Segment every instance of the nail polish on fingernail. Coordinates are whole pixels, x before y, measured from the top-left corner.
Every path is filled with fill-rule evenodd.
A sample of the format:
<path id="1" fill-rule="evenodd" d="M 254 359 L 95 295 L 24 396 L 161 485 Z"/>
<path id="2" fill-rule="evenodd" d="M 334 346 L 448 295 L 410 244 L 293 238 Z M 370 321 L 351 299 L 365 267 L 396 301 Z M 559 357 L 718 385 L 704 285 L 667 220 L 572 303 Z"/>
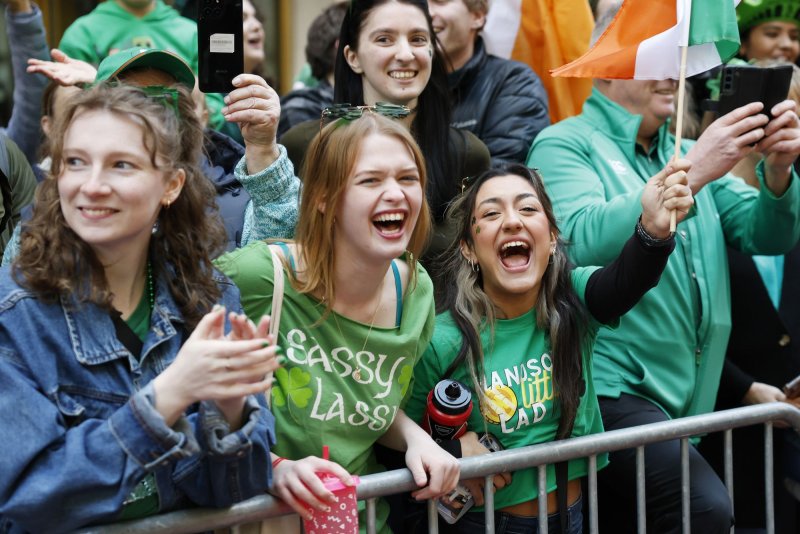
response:
<path id="1" fill-rule="evenodd" d="M 268 347 L 272 344 L 268 341 L 266 341 L 262 343 L 262 347 L 266 348 L 267 347 Z"/>
<path id="2" fill-rule="evenodd" d="M 283 351 L 282 347 L 278 347 L 280 346 L 276 347 L 276 353 L 282 353 Z"/>
<path id="3" fill-rule="evenodd" d="M 284 365 L 286 361 L 286 357 L 282 355 L 281 355 L 276 358 L 276 359 L 279 365 Z"/>

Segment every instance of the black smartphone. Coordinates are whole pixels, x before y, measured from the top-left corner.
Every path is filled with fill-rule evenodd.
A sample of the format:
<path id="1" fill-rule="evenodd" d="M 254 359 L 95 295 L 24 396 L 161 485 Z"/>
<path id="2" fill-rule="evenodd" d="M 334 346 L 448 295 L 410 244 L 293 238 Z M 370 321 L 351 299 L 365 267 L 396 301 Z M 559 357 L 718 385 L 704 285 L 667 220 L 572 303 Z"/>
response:
<path id="1" fill-rule="evenodd" d="M 736 66 L 725 66 L 722 72 L 718 113 L 721 116 L 741 106 L 757 101 L 764 103 L 764 113 L 769 114 L 772 107 L 786 99 L 788 95 L 793 71 L 791 65 L 782 65 L 767 67 L 760 67 L 748 65 L 738 65 Z"/>
<path id="2" fill-rule="evenodd" d="M 198 4 L 198 15 L 199 87 L 203 93 L 227 93 L 233 89 L 232 79 L 244 71 L 243 60 L 243 21 L 242 0 L 201 0 Z"/>

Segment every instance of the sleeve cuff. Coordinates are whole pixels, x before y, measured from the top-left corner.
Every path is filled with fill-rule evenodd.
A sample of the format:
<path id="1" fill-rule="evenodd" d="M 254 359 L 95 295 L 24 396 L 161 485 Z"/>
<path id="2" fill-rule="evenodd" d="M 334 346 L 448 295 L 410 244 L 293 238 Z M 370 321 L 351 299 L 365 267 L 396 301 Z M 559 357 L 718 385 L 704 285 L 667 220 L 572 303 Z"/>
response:
<path id="1" fill-rule="evenodd" d="M 279 156 L 271 165 L 259 172 L 251 175 L 247 174 L 246 156 L 242 158 L 236 166 L 234 172 L 236 178 L 245 188 L 252 198 L 260 198 L 264 202 L 274 201 L 284 196 L 287 189 L 295 178 L 293 163 L 288 158 L 287 151 L 283 145 L 278 144 Z"/>
<path id="2" fill-rule="evenodd" d="M 797 187 L 794 183 L 797 181 L 798 175 L 793 164 L 791 168 L 791 175 L 789 180 L 789 184 L 785 192 L 781 195 L 777 196 L 766 187 L 765 176 L 765 164 L 763 158 L 756 166 L 756 174 L 761 187 L 759 189 L 760 193 L 771 200 L 777 202 L 791 202 L 795 195 L 794 193 Z"/>
<path id="3" fill-rule="evenodd" d="M 235 461 L 248 452 L 252 445 L 251 436 L 258 426 L 260 419 L 271 415 L 257 400 L 254 395 L 246 398 L 243 417 L 244 423 L 240 429 L 235 432 L 231 433 L 228 422 L 213 401 L 204 401 L 200 403 L 200 420 L 203 437 L 209 453 L 213 456 L 231 457 Z M 267 432 L 267 443 L 274 443 L 275 439 L 272 425 L 268 425 Z"/>
<path id="4" fill-rule="evenodd" d="M 160 466 L 165 466 L 172 462 L 200 453 L 200 448 L 194 436 L 193 429 L 185 417 L 181 417 L 172 428 L 168 427 L 163 418 L 155 408 L 155 394 L 151 383 L 131 397 L 125 405 L 112 415 L 108 422 L 112 433 L 128 456 L 144 469 L 150 471 Z"/>

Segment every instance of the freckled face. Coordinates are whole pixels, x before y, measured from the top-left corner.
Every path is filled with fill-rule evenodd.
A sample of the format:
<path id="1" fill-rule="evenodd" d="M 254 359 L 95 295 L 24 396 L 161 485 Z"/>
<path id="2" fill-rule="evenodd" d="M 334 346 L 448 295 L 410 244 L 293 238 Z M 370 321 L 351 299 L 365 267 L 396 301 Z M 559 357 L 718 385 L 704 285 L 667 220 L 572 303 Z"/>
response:
<path id="1" fill-rule="evenodd" d="M 425 14 L 417 6 L 396 2 L 388 2 L 372 9 L 365 18 L 359 33 L 357 50 L 347 45 L 344 51 L 345 58 L 354 72 L 362 75 L 364 100 L 368 106 L 380 101 L 416 107 L 417 99 L 430 80 L 432 61 L 432 39 Z"/>

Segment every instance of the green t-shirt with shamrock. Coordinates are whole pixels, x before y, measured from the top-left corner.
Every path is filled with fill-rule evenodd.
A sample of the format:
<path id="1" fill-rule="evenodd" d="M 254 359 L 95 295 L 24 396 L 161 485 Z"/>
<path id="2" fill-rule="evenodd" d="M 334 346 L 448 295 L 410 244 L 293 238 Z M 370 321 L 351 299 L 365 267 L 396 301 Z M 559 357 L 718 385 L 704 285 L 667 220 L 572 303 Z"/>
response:
<path id="1" fill-rule="evenodd" d="M 535 308 L 513 319 L 495 321 L 493 339 L 488 328 L 481 335 L 484 357 L 484 385 L 487 402 L 481 409 L 477 395 L 473 394 L 473 408 L 468 421 L 468 428 L 480 434 L 487 431 L 495 436 L 506 450 L 555 440 L 560 413 L 552 378 L 553 362 L 549 353 L 549 334 L 536 326 Z M 429 348 L 415 368 L 413 391 L 406 410 L 408 416 L 419 423 L 423 418 L 427 396 L 457 356 L 462 342 L 462 336 L 450 312 L 437 315 L 435 332 Z M 572 437 L 602 432 L 603 428 L 597 399 L 593 385 L 589 344 L 583 351 L 583 375 L 586 386 L 576 416 Z M 538 475 L 535 467 L 514 472 L 511 484 L 497 491 L 495 495 L 496 509 L 538 498 Z M 597 267 L 575 269 L 572 273 L 572 284 L 579 296 L 583 297 L 588 279 Z M 585 459 L 569 461 L 568 476 L 570 480 L 587 475 L 588 463 Z M 473 388 L 466 366 L 461 366 L 449 377 Z M 547 492 L 556 488 L 554 465 L 547 468 Z M 599 324 L 590 321 L 592 344 Z M 607 465 L 607 455 L 598 456 L 598 468 Z"/>
<path id="2" fill-rule="evenodd" d="M 331 459 L 353 474 L 361 475 L 382 471 L 372 452 L 372 446 L 387 430 L 410 394 L 414 366 L 426 348 L 433 332 L 434 322 L 433 290 L 431 280 L 423 268 L 417 264 L 416 283 L 410 283 L 402 297 L 402 312 L 399 327 L 385 328 L 357 322 L 332 312 L 320 323 L 325 307 L 316 299 L 296 291 L 286 279 L 278 342 L 286 357 L 285 365 L 276 371 L 270 406 L 276 419 L 277 443 L 272 452 L 290 459 L 300 459 L 310 455 L 322 456 L 322 445 L 328 445 Z M 263 315 L 271 313 L 274 273 L 271 255 L 266 243 L 258 242 L 223 256 L 216 264 L 240 288 L 242 305 L 247 315 L 256 322 Z M 378 505 L 378 527 L 384 526 L 388 507 Z M 362 515 L 362 528 L 367 523 Z"/>

